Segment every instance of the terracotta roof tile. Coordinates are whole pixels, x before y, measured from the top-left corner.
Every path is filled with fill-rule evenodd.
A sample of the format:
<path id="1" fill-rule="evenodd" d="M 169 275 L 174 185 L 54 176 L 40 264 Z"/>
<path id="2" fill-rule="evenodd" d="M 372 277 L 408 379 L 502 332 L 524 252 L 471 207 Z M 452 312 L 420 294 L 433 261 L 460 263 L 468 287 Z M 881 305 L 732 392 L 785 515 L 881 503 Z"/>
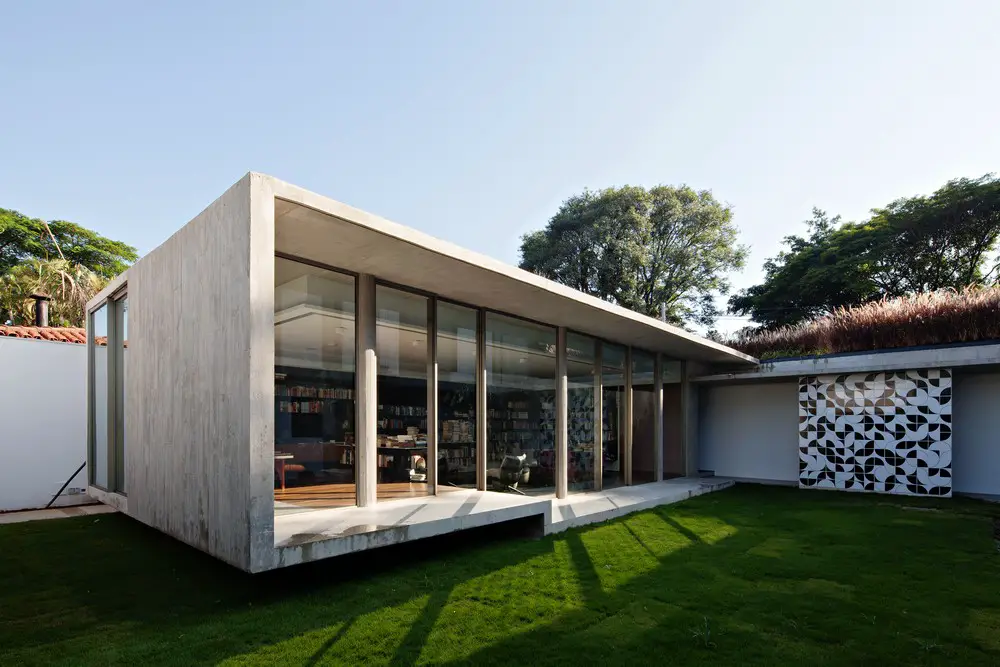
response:
<path id="1" fill-rule="evenodd" d="M 68 327 L 45 327 L 23 326 L 12 326 L 0 325 L 0 336 L 34 339 L 81 344 L 86 344 L 86 330 L 82 328 Z M 99 340 L 99 344 L 103 341 Z"/>

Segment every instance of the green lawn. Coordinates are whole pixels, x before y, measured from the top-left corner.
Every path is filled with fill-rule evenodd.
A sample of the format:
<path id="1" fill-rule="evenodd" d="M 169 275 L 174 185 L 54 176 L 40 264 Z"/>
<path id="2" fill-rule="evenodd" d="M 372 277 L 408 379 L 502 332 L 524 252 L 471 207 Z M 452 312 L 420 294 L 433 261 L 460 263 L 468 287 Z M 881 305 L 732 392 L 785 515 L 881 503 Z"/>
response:
<path id="1" fill-rule="evenodd" d="M 544 539 L 488 540 L 481 534 L 420 543 L 258 576 L 245 575 L 117 514 L 0 526 L 0 665 L 91 665 L 458 664 L 813 664 L 1000 664 L 1000 559 L 992 539 L 991 516 L 1000 506 L 961 500 L 911 501 L 891 497 L 744 486 Z"/>

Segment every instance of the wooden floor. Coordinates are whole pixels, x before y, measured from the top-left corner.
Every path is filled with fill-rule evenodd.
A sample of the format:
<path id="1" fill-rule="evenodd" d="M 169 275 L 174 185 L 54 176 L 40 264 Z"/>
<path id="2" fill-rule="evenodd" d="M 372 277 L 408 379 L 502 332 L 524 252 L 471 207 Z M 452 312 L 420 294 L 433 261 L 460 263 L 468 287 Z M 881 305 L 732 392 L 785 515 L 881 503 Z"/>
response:
<path id="1" fill-rule="evenodd" d="M 355 485 L 342 483 L 310 486 L 288 487 L 284 492 L 276 488 L 274 492 L 275 501 L 311 508 L 322 508 L 343 507 L 356 505 L 356 496 Z M 381 501 L 430 495 L 430 487 L 425 483 L 399 482 L 395 483 L 380 483 L 377 487 L 377 499 Z"/>

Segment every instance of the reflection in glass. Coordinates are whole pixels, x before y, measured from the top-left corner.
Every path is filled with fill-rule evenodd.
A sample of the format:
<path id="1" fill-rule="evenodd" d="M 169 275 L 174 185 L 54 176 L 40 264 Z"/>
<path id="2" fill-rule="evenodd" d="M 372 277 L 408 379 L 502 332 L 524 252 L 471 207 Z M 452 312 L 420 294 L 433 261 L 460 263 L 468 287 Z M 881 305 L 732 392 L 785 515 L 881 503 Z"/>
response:
<path id="1" fill-rule="evenodd" d="M 632 403 L 633 418 L 632 441 L 632 484 L 640 484 L 655 481 L 655 434 L 656 412 L 654 385 L 654 356 L 647 352 L 632 348 Z"/>
<path id="2" fill-rule="evenodd" d="M 430 494 L 431 490 L 428 480 L 427 415 L 428 395 L 427 380 L 428 348 L 428 298 L 380 285 L 376 289 L 376 354 L 378 361 L 377 389 L 378 393 L 378 465 L 377 488 L 379 501 Z"/>
<path id="3" fill-rule="evenodd" d="M 621 456 L 624 449 L 625 379 L 626 349 L 621 346 L 607 343 L 602 346 L 602 389 L 603 467 L 602 488 L 613 488 L 624 484 L 624 473 Z"/>
<path id="4" fill-rule="evenodd" d="M 487 426 L 487 484 L 490 489 L 525 493 L 532 490 L 545 489 L 551 491 L 555 483 L 555 401 L 556 329 L 491 313 L 486 316 Z"/>
<path id="5" fill-rule="evenodd" d="M 119 331 L 116 350 L 117 368 L 115 380 L 117 393 L 116 404 L 119 411 L 116 423 L 118 427 L 115 436 L 116 455 L 115 460 L 116 477 L 115 490 L 123 493 L 126 492 L 125 477 L 125 459 L 126 453 L 125 430 L 126 415 L 125 406 L 125 382 L 127 370 L 128 342 L 128 299 L 127 295 L 115 302 L 119 320 Z"/>
<path id="6" fill-rule="evenodd" d="M 91 478 L 94 485 L 109 490 L 109 438 L 108 427 L 109 415 L 108 392 L 108 305 L 105 304 L 91 314 L 91 328 L 93 352 L 93 392 L 92 397 L 93 415 L 93 450 Z"/>
<path id="7" fill-rule="evenodd" d="M 663 445 L 664 479 L 668 479 L 685 476 L 685 465 L 682 433 L 681 404 L 681 381 L 682 365 L 680 361 L 664 359 L 662 363 L 663 395 L 663 428 L 664 438 Z"/>
<path id="8" fill-rule="evenodd" d="M 476 484 L 476 375 L 477 353 L 476 345 L 477 323 L 477 312 L 473 309 L 439 301 L 437 307 L 438 414 L 438 479 L 440 487 L 461 486 L 474 488 Z"/>
<path id="9" fill-rule="evenodd" d="M 567 338 L 568 420 L 568 479 L 569 489 L 575 491 L 585 491 L 595 489 L 595 436 L 594 432 L 595 420 L 595 361 L 596 343 L 594 339 L 568 332 Z"/>
<path id="10" fill-rule="evenodd" d="M 275 258 L 275 415 L 274 480 L 276 514 L 312 509 L 356 504 L 355 469 L 355 285 L 352 277 L 281 258 Z"/>

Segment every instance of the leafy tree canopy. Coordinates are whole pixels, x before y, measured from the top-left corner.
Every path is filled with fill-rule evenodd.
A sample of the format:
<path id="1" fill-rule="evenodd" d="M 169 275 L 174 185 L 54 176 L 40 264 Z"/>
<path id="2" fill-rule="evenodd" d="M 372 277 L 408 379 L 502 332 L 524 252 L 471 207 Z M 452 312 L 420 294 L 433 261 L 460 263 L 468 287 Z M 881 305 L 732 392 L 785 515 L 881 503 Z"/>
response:
<path id="1" fill-rule="evenodd" d="M 882 208 L 874 209 L 869 220 L 859 223 L 841 223 L 839 217 L 830 218 L 820 209 L 814 209 L 807 236 L 789 236 L 784 239 L 786 249 L 764 263 L 765 281 L 742 291 L 729 299 L 730 312 L 749 316 L 766 328 L 792 324 L 845 307 L 884 297 L 890 298 L 996 280 L 996 266 L 989 267 L 1000 233 L 1000 180 L 989 174 L 977 179 L 962 178 L 950 181 L 931 195 L 899 199 Z"/>
<path id="2" fill-rule="evenodd" d="M 106 238 L 91 230 L 71 222 L 56 220 L 48 223 L 51 237 L 44 221 L 26 216 L 14 210 L 0 209 L 0 275 L 6 274 L 21 262 L 32 260 L 47 260 L 60 258 L 60 248 L 64 258 L 72 264 L 79 264 L 100 276 L 111 278 L 123 271 L 138 258 L 136 249 L 124 243 Z M 58 243 L 58 250 L 52 238 Z"/>
<path id="3" fill-rule="evenodd" d="M 596 191 L 588 190 L 565 201 L 544 229 L 522 236 L 520 267 L 594 296 L 655 317 L 659 316 L 660 304 L 666 304 L 668 320 L 676 324 L 692 323 L 711 324 L 719 314 L 714 302 L 715 295 L 728 293 L 727 273 L 743 267 L 747 249 L 737 244 L 738 230 L 732 221 L 732 209 L 714 199 L 710 191 L 698 191 L 686 186 L 675 187 L 662 185 L 651 188 L 627 186 Z"/>
<path id="4" fill-rule="evenodd" d="M 84 327 L 86 318 L 86 303 L 107 284 L 109 279 L 97 274 L 80 264 L 58 258 L 51 260 L 41 260 L 33 259 L 22 261 L 0 277 L 0 323 L 7 322 L 17 325 L 29 325 L 34 323 L 34 301 L 30 296 L 39 293 L 50 295 L 49 324 L 53 326 L 65 326 Z"/>

